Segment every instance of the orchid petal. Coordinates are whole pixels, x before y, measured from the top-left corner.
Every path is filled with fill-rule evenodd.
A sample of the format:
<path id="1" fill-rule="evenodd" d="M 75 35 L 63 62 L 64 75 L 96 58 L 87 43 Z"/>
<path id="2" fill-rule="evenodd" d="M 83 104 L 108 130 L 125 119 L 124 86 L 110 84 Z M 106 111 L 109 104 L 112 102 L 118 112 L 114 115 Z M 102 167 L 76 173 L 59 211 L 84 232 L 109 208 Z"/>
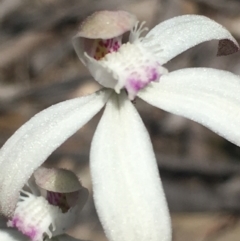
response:
<path id="1" fill-rule="evenodd" d="M 144 90 L 139 93 L 139 97 L 141 98 L 150 104 L 169 112 L 186 117 L 203 125 L 237 145 L 240 145 L 240 134 L 239 130 L 240 116 L 240 77 L 226 71 L 207 68 L 191 68 L 175 71 L 162 77 L 159 83 L 154 83 Z"/>
<path id="2" fill-rule="evenodd" d="M 220 40 L 218 48 L 218 55 L 226 55 L 231 54 L 239 50 L 239 45 L 230 33 L 224 27 L 212 20 L 208 18 L 203 16 L 193 15 L 183 15 L 165 21 L 154 27 L 146 36 L 143 40 L 144 46 L 150 49 L 154 49 L 155 53 L 159 60 L 159 64 L 164 64 L 176 56 L 188 49 L 196 45 L 206 41 L 215 40 Z"/>
<path id="3" fill-rule="evenodd" d="M 66 101 L 53 106 L 43 111 L 35 116 L 18 130 L 5 144 L 0 151 L 0 205 L 2 214 L 9 216 L 13 214 L 18 198 L 19 192 L 36 168 L 42 164 L 50 154 L 87 122 L 103 107 L 111 92 L 107 90 L 103 90 L 87 96 Z"/>
<path id="4" fill-rule="evenodd" d="M 3 241 L 30 241 L 30 239 L 29 239 L 16 230 L 10 228 L 6 228 L 4 229 L 0 229 L 0 240 Z"/>
<path id="5" fill-rule="evenodd" d="M 95 133 L 91 148 L 91 163 L 90 163 L 93 186 L 95 204 L 101 221 L 107 236 L 112 241 L 144 241 L 148 240 L 155 241 L 167 241 L 171 240 L 171 236 L 170 219 L 164 193 L 159 175 L 158 169 L 149 136 L 137 112 L 130 101 L 127 99 L 126 95 L 123 91 L 119 96 L 114 94 L 108 102 L 104 113 Z"/>

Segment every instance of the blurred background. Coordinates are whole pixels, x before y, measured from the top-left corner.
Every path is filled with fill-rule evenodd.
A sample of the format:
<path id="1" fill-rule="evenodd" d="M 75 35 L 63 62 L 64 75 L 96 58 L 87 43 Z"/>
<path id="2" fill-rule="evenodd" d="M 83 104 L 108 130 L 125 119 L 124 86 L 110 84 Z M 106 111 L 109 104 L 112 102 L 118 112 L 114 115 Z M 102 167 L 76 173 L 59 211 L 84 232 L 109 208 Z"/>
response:
<path id="1" fill-rule="evenodd" d="M 53 104 L 72 98 L 91 93 L 100 88 L 79 61 L 72 47 L 71 38 L 77 31 L 80 22 L 87 16 L 97 10 L 103 9 L 116 10 L 126 10 L 136 15 L 141 21 L 145 20 L 149 28 L 166 19 L 183 14 L 200 14 L 208 16 L 228 28 L 240 43 L 240 0 L 81 0 L 0 0 L 0 143 L 1 147 L 14 131 L 36 113 Z M 172 217 L 174 241 L 184 241 L 188 240 L 201 241 L 239 241 L 240 233 L 240 148 L 228 142 L 202 126 L 184 118 L 172 115 L 148 105 L 141 100 L 137 100 L 136 105 L 151 136 Z M 84 186 L 92 192 L 91 183 L 89 173 L 88 158 L 91 140 L 101 115 L 101 112 L 50 156 L 44 165 L 64 167 L 75 171 L 80 177 Z M 210 67 L 227 70 L 240 75 L 240 53 L 224 57 L 216 57 L 217 42 L 212 41 L 193 48 L 178 56 L 166 65 L 169 71 L 187 67 Z M 95 211 L 91 196 L 79 219 L 79 224 L 71 230 L 70 234 L 77 238 L 96 241 L 106 241 L 105 237 Z"/>

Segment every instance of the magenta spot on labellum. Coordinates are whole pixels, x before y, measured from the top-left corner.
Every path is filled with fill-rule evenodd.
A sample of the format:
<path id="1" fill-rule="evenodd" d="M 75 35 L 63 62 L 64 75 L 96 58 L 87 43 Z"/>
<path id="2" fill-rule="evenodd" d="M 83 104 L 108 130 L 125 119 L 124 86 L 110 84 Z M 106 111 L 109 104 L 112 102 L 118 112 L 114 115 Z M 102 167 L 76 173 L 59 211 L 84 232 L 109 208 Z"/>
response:
<path id="1" fill-rule="evenodd" d="M 147 86 L 150 82 L 154 81 L 158 81 L 160 74 L 158 73 L 158 69 L 151 66 L 141 66 L 140 71 L 132 71 L 130 75 L 126 82 L 127 83 L 125 87 L 130 94 L 131 92 L 131 95 L 135 93 L 135 94 L 139 91 Z"/>
<path id="2" fill-rule="evenodd" d="M 35 227 L 32 226 L 27 228 L 29 229 L 24 232 L 22 233 L 27 236 L 33 240 L 34 240 L 34 239 L 38 233 Z"/>
<path id="3" fill-rule="evenodd" d="M 153 69 L 149 70 L 151 71 L 151 75 L 150 76 L 149 81 L 157 81 L 159 77 L 159 75 L 154 67 Z"/>
<path id="4" fill-rule="evenodd" d="M 14 227 L 17 228 L 19 223 L 21 222 L 21 219 L 19 217 L 15 216 L 12 220 L 8 222 L 8 226 L 10 227 Z"/>
<path id="5" fill-rule="evenodd" d="M 137 79 L 129 79 L 129 81 L 131 88 L 135 90 L 136 92 L 140 90 L 145 87 L 147 83 L 145 83 Z"/>
<path id="6" fill-rule="evenodd" d="M 32 239 L 30 240 L 35 240 L 35 238 L 38 234 L 38 231 L 36 227 L 25 224 L 24 220 L 25 219 L 17 216 L 16 216 L 11 220 L 9 221 L 7 225 L 10 227 L 12 227 L 16 228 L 25 235 L 29 237 L 30 238 Z"/>
<path id="7" fill-rule="evenodd" d="M 159 72 L 158 74 L 158 69 L 153 67 L 147 66 L 143 69 L 147 72 L 146 73 L 147 82 L 151 83 L 149 82 L 153 81 L 158 81 L 160 76 Z"/>

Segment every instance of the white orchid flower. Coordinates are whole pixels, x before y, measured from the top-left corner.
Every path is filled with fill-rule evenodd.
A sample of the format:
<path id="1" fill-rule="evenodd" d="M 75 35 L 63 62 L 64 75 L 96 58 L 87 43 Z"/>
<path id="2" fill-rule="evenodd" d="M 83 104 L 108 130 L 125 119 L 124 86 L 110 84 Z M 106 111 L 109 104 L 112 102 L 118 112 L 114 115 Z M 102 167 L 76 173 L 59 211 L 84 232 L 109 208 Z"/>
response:
<path id="1" fill-rule="evenodd" d="M 42 241 L 48 239 L 53 241 L 52 236 L 56 237 L 56 241 L 69 228 L 75 225 L 77 220 L 78 215 L 86 201 L 88 196 L 88 190 L 82 186 L 80 182 L 74 173 L 68 170 L 55 168 L 49 169 L 41 167 L 34 172 L 33 177 L 29 180 L 28 185 L 31 192 L 24 191 L 22 190 L 17 204 L 13 214 L 7 224 L 10 227 L 18 229 L 26 237 L 19 239 L 21 240 Z M 18 237 L 22 237 L 10 229 L 5 229 L 2 235 L 6 235 L 10 236 L 16 234 Z"/>
<path id="2" fill-rule="evenodd" d="M 93 138 L 90 155 L 90 163 L 95 203 L 98 214 L 108 239 L 112 241 L 167 241 L 171 240 L 171 228 L 169 214 L 154 154 L 149 136 L 131 100 L 138 96 L 153 105 L 175 114 L 183 115 L 204 125 L 236 144 L 240 145 L 240 132 L 237 131 L 240 120 L 240 77 L 225 71 L 203 68 L 190 68 L 168 73 L 162 65 L 185 50 L 205 41 L 214 40 L 219 40 L 218 55 L 230 54 L 237 51 L 239 47 L 236 41 L 228 31 L 217 23 L 203 16 L 191 15 L 176 17 L 154 27 L 143 39 L 140 35 L 144 29 L 131 14 L 121 11 L 116 12 L 100 11 L 87 19 L 74 39 L 74 45 L 80 59 L 87 67 L 96 80 L 105 88 L 93 94 L 59 103 L 39 113 L 19 129 L 3 146 L 0 153 L 0 200 L 1 212 L 5 215 L 12 217 L 18 200 L 19 192 L 34 170 L 44 162 L 50 154 L 87 122 L 106 105 L 104 113 Z M 130 31 L 129 42 L 125 43 L 121 41 L 123 34 Z"/>

